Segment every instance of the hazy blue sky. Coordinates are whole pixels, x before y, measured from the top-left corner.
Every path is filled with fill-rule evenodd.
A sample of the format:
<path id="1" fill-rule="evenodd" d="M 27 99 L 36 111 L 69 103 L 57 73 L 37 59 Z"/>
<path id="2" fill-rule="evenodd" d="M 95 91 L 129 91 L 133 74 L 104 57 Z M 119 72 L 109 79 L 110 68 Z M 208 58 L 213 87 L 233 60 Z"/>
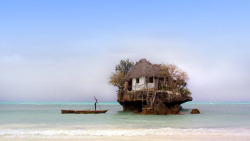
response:
<path id="1" fill-rule="evenodd" d="M 116 101 L 116 89 L 107 83 L 109 76 L 121 59 L 128 58 L 133 61 L 137 61 L 142 58 L 146 58 L 153 63 L 173 63 L 178 65 L 190 75 L 189 87 L 193 94 L 194 101 L 250 101 L 250 0 L 209 0 L 205 1 L 199 0 L 174 0 L 170 1 L 164 0 L 123 0 L 43 0 L 39 1 L 31 0 L 0 0 L 0 101 L 86 101 L 93 100 L 93 95 L 97 96 L 101 101 Z"/>

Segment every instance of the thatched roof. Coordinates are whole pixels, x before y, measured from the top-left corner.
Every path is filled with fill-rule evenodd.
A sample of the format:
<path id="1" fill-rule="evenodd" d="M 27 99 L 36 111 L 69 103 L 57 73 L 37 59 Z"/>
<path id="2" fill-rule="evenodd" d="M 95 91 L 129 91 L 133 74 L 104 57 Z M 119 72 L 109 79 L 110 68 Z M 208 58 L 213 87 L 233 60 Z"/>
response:
<path id="1" fill-rule="evenodd" d="M 138 61 L 140 62 L 136 62 L 135 66 L 129 71 L 125 77 L 126 80 L 129 80 L 133 78 L 137 78 L 142 76 L 151 77 L 156 77 L 160 76 L 160 72 L 161 66 L 160 64 L 153 64 L 146 60 L 147 59 L 142 59 L 140 60 Z"/>

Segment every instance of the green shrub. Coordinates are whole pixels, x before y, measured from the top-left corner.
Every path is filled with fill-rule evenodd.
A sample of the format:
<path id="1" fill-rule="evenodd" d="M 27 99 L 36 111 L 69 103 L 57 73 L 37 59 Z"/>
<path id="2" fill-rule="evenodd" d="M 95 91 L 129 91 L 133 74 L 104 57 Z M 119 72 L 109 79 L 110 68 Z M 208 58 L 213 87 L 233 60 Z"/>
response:
<path id="1" fill-rule="evenodd" d="M 164 85 L 159 88 L 164 91 L 169 90 L 169 87 L 166 85 Z"/>
<path id="2" fill-rule="evenodd" d="M 186 88 L 180 88 L 180 93 L 186 95 L 193 94 Z"/>

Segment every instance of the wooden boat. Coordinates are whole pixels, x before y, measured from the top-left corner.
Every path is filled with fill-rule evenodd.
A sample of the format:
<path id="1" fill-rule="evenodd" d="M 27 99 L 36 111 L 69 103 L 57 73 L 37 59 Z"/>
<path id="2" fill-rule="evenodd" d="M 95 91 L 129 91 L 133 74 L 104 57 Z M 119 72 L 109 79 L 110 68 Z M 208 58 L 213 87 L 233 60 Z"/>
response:
<path id="1" fill-rule="evenodd" d="M 95 96 L 94 95 L 95 102 L 94 106 L 95 104 L 95 110 L 61 110 L 61 114 L 94 114 L 105 113 L 109 110 L 96 110 L 96 104 L 98 103 L 97 100 Z M 99 105 L 99 103 L 98 105 L 100 109 L 101 109 Z"/>
<path id="2" fill-rule="evenodd" d="M 61 110 L 61 114 L 94 114 L 105 113 L 109 110 Z"/>

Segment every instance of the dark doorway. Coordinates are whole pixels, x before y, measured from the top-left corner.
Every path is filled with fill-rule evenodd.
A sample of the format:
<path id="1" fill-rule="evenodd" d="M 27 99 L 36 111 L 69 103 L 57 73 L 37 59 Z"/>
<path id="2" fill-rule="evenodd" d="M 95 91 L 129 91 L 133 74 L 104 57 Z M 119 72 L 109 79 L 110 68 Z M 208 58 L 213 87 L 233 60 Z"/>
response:
<path id="1" fill-rule="evenodd" d="M 162 87 L 164 83 L 164 78 L 159 78 L 158 85 L 158 90 L 162 90 Z"/>
<path id="2" fill-rule="evenodd" d="M 149 77 L 149 83 L 153 83 L 153 77 Z"/>
<path id="3" fill-rule="evenodd" d="M 132 89 L 132 79 L 130 79 L 128 83 L 129 83 L 128 87 L 128 91 L 131 91 Z"/>

